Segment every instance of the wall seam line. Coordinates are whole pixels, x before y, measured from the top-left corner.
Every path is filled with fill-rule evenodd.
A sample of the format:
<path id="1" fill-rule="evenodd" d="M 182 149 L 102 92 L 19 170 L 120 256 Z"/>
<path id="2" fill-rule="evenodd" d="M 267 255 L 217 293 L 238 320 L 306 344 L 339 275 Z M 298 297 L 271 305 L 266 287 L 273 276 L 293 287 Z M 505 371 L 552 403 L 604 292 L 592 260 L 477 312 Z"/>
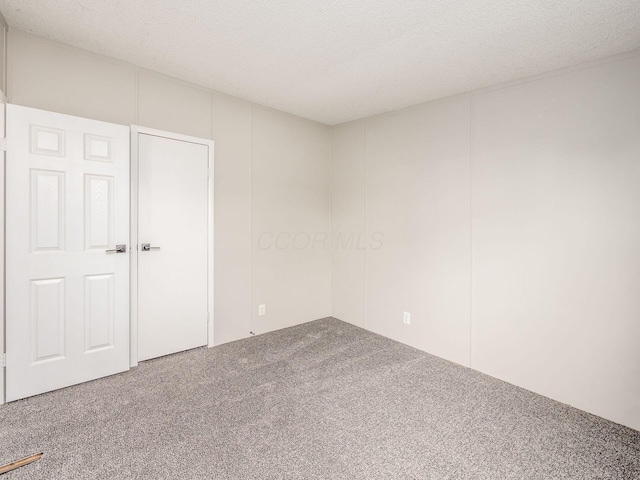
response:
<path id="1" fill-rule="evenodd" d="M 469 247 L 470 251 L 470 270 L 469 287 L 470 291 L 469 312 L 469 367 L 473 368 L 474 349 L 475 337 L 474 296 L 475 292 L 474 271 L 474 241 L 473 218 L 473 188 L 475 133 L 475 104 L 474 106 L 475 95 L 469 96 L 469 119 L 470 123 L 469 127 L 470 137 L 469 160 L 469 236 L 470 243 Z"/>
<path id="2" fill-rule="evenodd" d="M 334 270 L 333 259 L 334 255 L 333 238 L 333 193 L 334 189 L 333 180 L 333 173 L 334 169 L 333 154 L 334 127 L 329 127 L 329 233 L 329 311 L 329 316 L 334 317 L 333 304 L 333 278 Z"/>
<path id="3" fill-rule="evenodd" d="M 367 329 L 368 321 L 368 251 L 369 247 L 368 230 L 368 168 L 367 129 L 368 121 L 364 121 L 363 126 L 364 162 L 364 234 L 365 238 L 364 247 L 364 311 L 363 328 Z"/>
<path id="4" fill-rule="evenodd" d="M 249 176 L 250 188 L 250 212 L 249 216 L 250 249 L 250 298 L 249 321 L 249 331 L 246 336 L 250 336 L 253 331 L 254 315 L 254 264 L 254 246 L 253 242 L 254 236 L 253 219 L 254 211 L 254 207 L 253 203 L 254 197 L 253 172 L 254 168 L 254 113 L 255 109 L 253 105 L 250 108 L 250 172 Z"/>

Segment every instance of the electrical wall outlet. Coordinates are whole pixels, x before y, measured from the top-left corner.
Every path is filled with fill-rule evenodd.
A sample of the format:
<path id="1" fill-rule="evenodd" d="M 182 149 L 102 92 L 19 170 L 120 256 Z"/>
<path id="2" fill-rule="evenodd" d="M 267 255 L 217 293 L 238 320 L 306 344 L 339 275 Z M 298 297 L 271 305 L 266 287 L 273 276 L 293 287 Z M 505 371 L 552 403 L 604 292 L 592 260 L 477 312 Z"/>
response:
<path id="1" fill-rule="evenodd" d="M 265 304 L 261 304 L 259 305 L 258 314 L 259 316 L 263 316 L 266 315 L 266 306 Z"/>
<path id="2" fill-rule="evenodd" d="M 411 316 L 409 312 L 403 312 L 403 323 L 407 325 L 410 325 L 411 323 Z"/>

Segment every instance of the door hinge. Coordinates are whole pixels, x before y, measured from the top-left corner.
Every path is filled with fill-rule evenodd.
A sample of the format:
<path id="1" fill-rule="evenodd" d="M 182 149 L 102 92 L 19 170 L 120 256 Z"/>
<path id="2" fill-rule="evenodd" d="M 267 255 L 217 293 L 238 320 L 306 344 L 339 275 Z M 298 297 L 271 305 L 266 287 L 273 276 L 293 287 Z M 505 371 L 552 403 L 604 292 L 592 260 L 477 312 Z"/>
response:
<path id="1" fill-rule="evenodd" d="M 5 138 L 0 138 L 0 151 L 7 151 L 7 139 Z"/>
<path id="2" fill-rule="evenodd" d="M 6 353 L 2 353 L 1 355 L 0 353 L 0 368 L 5 368 L 6 366 Z"/>

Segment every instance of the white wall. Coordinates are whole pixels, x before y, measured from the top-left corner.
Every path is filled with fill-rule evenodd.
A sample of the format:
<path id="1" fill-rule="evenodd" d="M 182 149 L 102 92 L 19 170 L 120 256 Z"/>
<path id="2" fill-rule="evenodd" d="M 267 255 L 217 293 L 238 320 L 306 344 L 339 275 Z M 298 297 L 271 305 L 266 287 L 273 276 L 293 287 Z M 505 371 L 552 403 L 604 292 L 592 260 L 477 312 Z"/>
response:
<path id="1" fill-rule="evenodd" d="M 366 150 L 365 123 L 361 122 L 334 127 L 332 133 L 332 256 L 332 316 L 365 328 L 366 262 L 366 208 L 366 173 L 365 166 Z"/>
<path id="2" fill-rule="evenodd" d="M 52 43 L 45 40 L 15 31 L 10 29 L 7 40 L 7 97 L 9 102 L 42 109 L 121 124 L 130 125 L 137 121 L 136 114 L 136 71 L 125 64 L 114 62 L 81 50 Z"/>
<path id="3" fill-rule="evenodd" d="M 430 104 L 399 114 L 372 119 L 366 122 L 366 222 L 368 236 L 379 232 L 381 239 L 380 247 L 367 249 L 367 307 L 366 326 L 371 330 L 461 364 L 468 365 L 470 296 L 469 281 L 470 258 L 469 243 L 470 206 L 469 177 L 469 98 L 462 97 L 452 100 Z M 411 313 L 411 326 L 403 325 L 403 311 Z"/>
<path id="4" fill-rule="evenodd" d="M 431 103 L 408 110 L 335 127 L 333 134 L 333 188 L 332 192 L 333 244 L 333 285 L 332 294 L 333 316 L 461 364 L 469 366 L 470 338 L 470 153 L 470 98 L 464 97 Z M 403 311 L 411 314 L 411 326 L 403 325 Z"/>
<path id="5" fill-rule="evenodd" d="M 218 344 L 246 337 L 252 328 L 251 314 L 257 309 L 251 298 L 252 282 L 251 198 L 252 172 L 251 166 L 252 156 L 252 104 L 228 96 L 212 94 L 212 137 L 215 141 L 215 256 L 215 309 L 214 338 Z"/>
<path id="6" fill-rule="evenodd" d="M 253 114 L 252 199 L 252 238 L 254 247 L 252 261 L 252 290 L 253 304 L 266 304 L 266 316 L 258 316 L 257 310 L 253 310 L 253 331 L 259 333 L 329 316 L 331 312 L 330 299 L 331 274 L 330 269 L 330 202 L 330 164 L 324 160 L 331 157 L 330 128 L 320 129 L 315 125 L 278 112 L 256 109 Z"/>
<path id="7" fill-rule="evenodd" d="M 333 248 L 333 315 L 435 354 L 620 423 L 640 429 L 640 200 L 640 56 L 625 56 L 335 127 L 333 134 L 333 185 L 332 200 L 333 236 L 356 230 L 368 238 L 377 231 L 385 235 L 382 248 L 361 250 Z M 402 311 L 412 312 L 412 326 L 402 324 Z"/>
<path id="8" fill-rule="evenodd" d="M 478 95 L 474 100 L 473 210 L 474 264 L 474 348 L 473 365 L 481 371 L 627 425 L 640 428 L 640 57 L 629 59 Z"/>
<path id="9" fill-rule="evenodd" d="M 298 250 L 292 247 L 277 251 L 273 258 L 264 258 L 269 254 L 252 242 L 262 231 L 330 231 L 330 129 L 323 125 L 278 112 L 127 64 L 10 29 L 8 36 L 8 100 L 12 103 L 127 125 L 134 124 L 215 140 L 215 288 L 214 335 L 216 344 L 247 337 L 251 330 L 262 332 L 330 315 L 330 251 Z M 267 317 L 256 317 L 258 301 L 267 305 Z M 297 176 L 284 181 L 283 170 L 296 170 Z M 252 203 L 252 188 L 256 196 Z"/>

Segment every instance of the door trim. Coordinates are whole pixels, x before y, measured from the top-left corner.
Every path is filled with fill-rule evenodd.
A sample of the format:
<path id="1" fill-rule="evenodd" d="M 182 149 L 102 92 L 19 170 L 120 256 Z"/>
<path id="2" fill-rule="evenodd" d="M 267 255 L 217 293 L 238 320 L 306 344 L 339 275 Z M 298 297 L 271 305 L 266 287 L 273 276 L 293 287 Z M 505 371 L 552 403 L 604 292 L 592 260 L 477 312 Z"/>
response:
<path id="1" fill-rule="evenodd" d="M 130 217 L 131 221 L 130 280 L 130 367 L 138 366 L 138 227 L 139 169 L 139 135 L 143 134 L 208 146 L 208 166 L 209 170 L 208 187 L 208 248 L 207 252 L 208 262 L 208 297 L 207 302 L 208 306 L 207 343 L 208 348 L 214 346 L 214 205 L 214 141 L 140 126 L 131 125 L 131 170 L 130 174 L 131 184 L 131 197 L 130 201 L 131 209 Z"/>

